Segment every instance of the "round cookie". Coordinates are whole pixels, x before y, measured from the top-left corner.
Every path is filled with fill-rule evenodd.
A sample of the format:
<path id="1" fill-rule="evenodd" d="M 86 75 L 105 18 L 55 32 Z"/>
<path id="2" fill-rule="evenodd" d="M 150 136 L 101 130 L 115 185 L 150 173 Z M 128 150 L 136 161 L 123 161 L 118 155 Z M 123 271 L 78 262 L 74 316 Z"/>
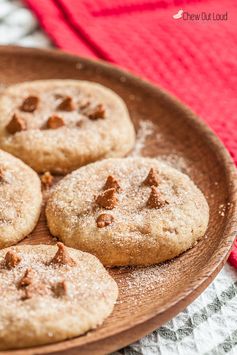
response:
<path id="1" fill-rule="evenodd" d="M 33 170 L 18 159 L 5 152 L 0 150 L 0 248 L 1 248 L 15 244 L 29 234 L 34 228 L 38 220 L 41 210 L 42 197 L 40 180 L 37 174 Z"/>
<path id="2" fill-rule="evenodd" d="M 193 246 L 204 234 L 207 228 L 209 217 L 209 208 L 204 196 L 188 176 L 155 159 L 145 158 L 128 158 L 126 159 L 110 159 L 88 165 L 79 169 L 66 177 L 56 186 L 47 203 L 46 214 L 49 228 L 52 234 L 62 240 L 66 245 L 90 252 L 98 257 L 104 265 L 111 266 L 155 264 L 173 258 Z"/>
<path id="3" fill-rule="evenodd" d="M 50 171 L 54 173 L 66 173 L 90 162 L 109 157 L 122 157 L 132 149 L 135 141 L 135 132 L 125 104 L 121 98 L 111 90 L 99 84 L 87 81 L 65 80 L 46 80 L 21 83 L 8 87 L 0 97 L 0 147 L 21 159 L 38 172 Z"/>
<path id="4" fill-rule="evenodd" d="M 97 327 L 112 311 L 118 295 L 118 288 L 116 283 L 110 276 L 96 257 L 87 253 L 64 247 L 63 243 L 58 243 L 58 247 L 46 245 L 23 245 L 0 250 L 0 273 L 1 277 L 0 286 L 0 350 L 27 347 L 46 344 L 77 336 Z"/>

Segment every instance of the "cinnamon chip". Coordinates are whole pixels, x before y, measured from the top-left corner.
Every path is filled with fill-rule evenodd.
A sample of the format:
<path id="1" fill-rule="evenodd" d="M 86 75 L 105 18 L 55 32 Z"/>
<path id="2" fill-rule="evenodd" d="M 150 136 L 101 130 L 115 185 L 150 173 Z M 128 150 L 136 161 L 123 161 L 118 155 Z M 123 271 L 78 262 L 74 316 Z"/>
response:
<path id="1" fill-rule="evenodd" d="M 114 208 L 118 201 L 118 200 L 116 196 L 116 192 L 115 188 L 111 188 L 111 189 L 106 190 L 97 196 L 96 201 L 97 204 L 102 207 L 109 210 Z"/>
<path id="2" fill-rule="evenodd" d="M 121 188 L 117 180 L 111 175 L 110 174 L 107 178 L 106 182 L 103 189 L 106 190 L 112 188 L 113 188 L 118 192 Z"/>
<path id="3" fill-rule="evenodd" d="M 89 113 L 88 114 L 89 119 L 94 120 L 100 119 L 105 117 L 105 109 L 103 105 L 102 104 L 98 104 L 95 108 L 94 110 Z"/>
<path id="4" fill-rule="evenodd" d="M 39 283 L 35 284 L 37 283 L 32 284 L 32 283 L 26 287 L 21 291 L 23 291 L 23 295 L 21 296 L 21 300 L 26 300 L 31 298 L 37 295 L 37 296 L 42 295 L 40 296 L 45 296 L 45 294 L 49 293 L 49 289 L 48 291 L 46 284 L 39 282 Z"/>
<path id="5" fill-rule="evenodd" d="M 151 186 L 151 192 L 147 202 L 147 207 L 152 209 L 153 208 L 159 209 L 159 208 L 163 207 L 166 203 L 166 201 L 162 199 L 162 198 L 159 192 L 155 186 Z"/>
<path id="6" fill-rule="evenodd" d="M 57 109 L 63 111 L 67 111 L 69 112 L 75 110 L 75 108 L 76 108 L 74 103 L 73 102 L 72 98 L 69 96 L 68 96 L 64 98 L 58 106 Z"/>
<path id="7" fill-rule="evenodd" d="M 51 261 L 51 263 L 61 265 L 75 266 L 76 264 L 76 263 L 70 256 L 66 248 L 63 243 L 59 242 L 57 243 L 58 249 L 55 255 Z"/>
<path id="8" fill-rule="evenodd" d="M 64 96 L 62 94 L 56 93 L 54 95 L 55 99 L 62 99 Z"/>
<path id="9" fill-rule="evenodd" d="M 90 102 L 89 101 L 85 101 L 83 102 L 79 105 L 80 110 L 82 110 L 82 111 L 86 109 L 86 107 L 87 109 L 90 104 Z"/>
<path id="10" fill-rule="evenodd" d="M 47 188 L 51 187 L 53 183 L 54 178 L 51 174 L 50 172 L 45 172 L 41 177 L 41 181 L 44 187 Z"/>
<path id="11" fill-rule="evenodd" d="M 60 117 L 56 115 L 54 115 L 50 117 L 49 118 L 47 122 L 47 128 L 52 129 L 56 129 L 61 127 L 65 125 L 65 123 L 63 119 L 63 118 Z"/>
<path id="12" fill-rule="evenodd" d="M 76 126 L 81 128 L 83 125 L 84 121 L 83 120 L 79 120 L 76 124 Z"/>
<path id="13" fill-rule="evenodd" d="M 4 171 L 1 167 L 0 170 L 0 182 L 4 182 Z"/>
<path id="14" fill-rule="evenodd" d="M 23 288 L 29 286 L 33 281 L 34 275 L 34 271 L 30 268 L 28 269 L 27 269 L 24 275 L 20 281 L 19 284 L 19 288 Z"/>
<path id="15" fill-rule="evenodd" d="M 39 102 L 39 98 L 36 96 L 30 96 L 25 99 L 20 107 L 20 110 L 26 112 L 33 112 L 37 109 Z"/>
<path id="16" fill-rule="evenodd" d="M 61 281 L 56 283 L 52 286 L 52 290 L 55 295 L 55 296 L 59 297 L 63 297 L 63 296 L 67 295 L 68 291 L 68 286 L 66 282 L 67 281 Z"/>
<path id="17" fill-rule="evenodd" d="M 99 215 L 96 221 L 97 225 L 98 228 L 102 228 L 107 226 L 113 223 L 114 219 L 114 217 L 112 215 L 108 214 L 103 214 Z"/>
<path id="18" fill-rule="evenodd" d="M 145 180 L 144 179 L 144 184 L 150 186 L 158 186 L 159 184 L 159 179 L 158 172 L 153 168 L 151 168 Z"/>
<path id="19" fill-rule="evenodd" d="M 33 293 L 31 289 L 28 288 L 30 287 L 27 287 L 23 289 L 23 295 L 21 296 L 21 300 L 25 300 L 29 299 L 33 297 Z"/>
<path id="20" fill-rule="evenodd" d="M 26 123 L 23 119 L 19 117 L 15 114 L 14 113 L 11 120 L 6 127 L 7 131 L 11 134 L 15 134 L 17 132 L 23 131 L 27 129 Z"/>
<path id="21" fill-rule="evenodd" d="M 17 255 L 14 251 L 8 251 L 5 256 L 5 263 L 7 268 L 10 269 L 14 268 L 20 263 L 21 259 L 21 257 Z"/>

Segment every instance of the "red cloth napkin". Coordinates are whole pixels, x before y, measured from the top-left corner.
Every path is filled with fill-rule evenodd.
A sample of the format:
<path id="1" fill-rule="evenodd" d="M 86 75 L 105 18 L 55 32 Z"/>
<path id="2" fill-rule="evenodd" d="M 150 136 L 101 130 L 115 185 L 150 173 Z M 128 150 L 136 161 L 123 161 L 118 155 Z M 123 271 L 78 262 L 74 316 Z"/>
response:
<path id="1" fill-rule="evenodd" d="M 24 0 L 37 16 L 42 26 L 52 39 L 56 45 L 65 50 L 84 56 L 104 59 L 117 64 L 145 77 L 169 90 L 187 104 L 210 125 L 225 144 L 237 164 L 237 116 L 236 112 L 237 102 L 237 4 L 235 0 L 132 0 Z M 197 15 L 202 13 L 214 15 L 216 19 L 205 20 L 201 19 L 185 20 L 185 18 L 176 19 L 172 17 L 181 9 L 186 13 L 182 15 L 187 17 L 187 13 Z M 237 268 L 237 243 L 228 260 Z M 216 21 L 217 14 L 227 13 L 228 20 Z"/>

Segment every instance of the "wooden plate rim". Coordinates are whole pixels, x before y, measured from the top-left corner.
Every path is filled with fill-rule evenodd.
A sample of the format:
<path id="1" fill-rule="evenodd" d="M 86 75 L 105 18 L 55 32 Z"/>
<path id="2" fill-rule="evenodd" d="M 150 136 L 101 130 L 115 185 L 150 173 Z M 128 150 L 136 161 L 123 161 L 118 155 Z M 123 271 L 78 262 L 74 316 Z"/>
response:
<path id="1" fill-rule="evenodd" d="M 195 130 L 198 130 L 209 142 L 211 147 L 218 152 L 219 159 L 225 168 L 227 179 L 229 186 L 229 193 L 231 206 L 226 215 L 226 224 L 222 239 L 218 247 L 203 269 L 199 273 L 195 279 L 178 295 L 176 299 L 168 303 L 155 312 L 151 311 L 144 314 L 129 328 L 129 321 L 119 329 L 110 333 L 108 337 L 104 335 L 100 339 L 90 340 L 82 345 L 84 348 L 87 344 L 91 344 L 112 338 L 137 327 L 146 322 L 154 320 L 154 323 L 159 322 L 155 319 L 162 315 L 162 324 L 171 318 L 170 313 L 173 316 L 178 313 L 183 309 L 203 291 L 210 283 L 223 266 L 228 257 L 237 232 L 237 177 L 235 165 L 224 145 L 208 126 L 195 114 L 185 105 L 179 101 L 176 97 L 164 90 L 139 77 L 132 74 L 125 70 L 108 63 L 101 60 L 93 60 L 81 57 L 54 49 L 50 49 L 28 48 L 16 46 L 0 46 L 0 53 L 9 54 L 22 53 L 37 56 L 48 56 L 56 60 L 59 58 L 73 62 L 77 61 L 83 64 L 101 68 L 112 71 L 117 75 L 126 77 L 134 83 L 158 92 L 166 102 L 170 102 L 179 111 L 185 113 L 186 118 Z M 6 354 L 37 354 L 64 350 L 76 347 L 79 338 L 75 338 L 56 343 L 25 349 L 0 352 Z M 132 340 L 134 341 L 146 333 L 141 333 Z M 107 346 L 110 351 L 114 350 L 117 348 Z M 157 327 L 153 325 L 148 331 L 155 329 Z M 175 311 L 172 309 L 176 307 Z"/>

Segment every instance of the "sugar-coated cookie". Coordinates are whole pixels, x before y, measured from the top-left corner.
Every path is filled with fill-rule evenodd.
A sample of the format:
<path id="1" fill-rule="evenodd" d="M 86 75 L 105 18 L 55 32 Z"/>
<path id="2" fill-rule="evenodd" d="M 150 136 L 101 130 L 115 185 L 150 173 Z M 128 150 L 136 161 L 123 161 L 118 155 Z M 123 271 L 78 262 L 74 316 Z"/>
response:
<path id="1" fill-rule="evenodd" d="M 0 151 L 0 248 L 12 245 L 19 241 L 29 234 L 34 228 L 38 220 L 40 213 L 42 200 L 41 185 L 39 177 L 33 170 L 18 159 L 11 155 L 1 150 Z"/>
<path id="2" fill-rule="evenodd" d="M 147 265 L 161 262 L 173 258 L 191 247 L 206 233 L 209 217 L 209 208 L 205 197 L 188 176 L 155 159 L 145 158 L 129 158 L 125 159 L 109 159 L 88 165 L 79 169 L 63 179 L 56 187 L 49 199 L 46 210 L 48 225 L 52 234 L 62 240 L 65 244 L 95 254 L 106 266 L 135 265 Z"/>
<path id="3" fill-rule="evenodd" d="M 58 246 L 40 245 L 23 245 L 0 250 L 0 350 L 28 347 L 55 342 L 80 335 L 100 325 L 112 311 L 118 295 L 118 286 L 96 257 L 90 254 L 64 247 L 63 243 L 58 243 Z"/>
<path id="4" fill-rule="evenodd" d="M 99 84 L 87 81 L 67 80 L 42 80 L 22 83 L 10 86 L 2 94 L 0 100 L 0 147 L 21 159 L 38 172 L 50 171 L 56 173 L 66 173 L 90 162 L 109 157 L 122 157 L 131 150 L 135 141 L 134 129 L 125 104 L 121 98 L 111 90 Z"/>

